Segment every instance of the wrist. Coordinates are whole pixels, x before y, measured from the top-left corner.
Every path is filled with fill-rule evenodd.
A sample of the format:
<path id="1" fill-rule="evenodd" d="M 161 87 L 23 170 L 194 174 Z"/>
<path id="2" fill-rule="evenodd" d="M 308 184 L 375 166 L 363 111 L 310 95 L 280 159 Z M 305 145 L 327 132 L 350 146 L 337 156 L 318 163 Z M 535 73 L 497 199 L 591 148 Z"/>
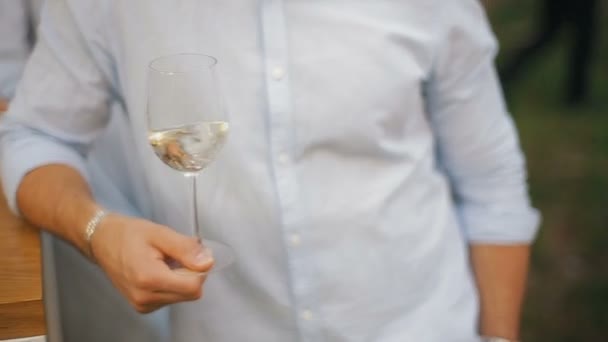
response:
<path id="1" fill-rule="evenodd" d="M 519 340 L 517 339 L 510 339 L 501 337 L 489 336 L 482 336 L 481 339 L 482 342 L 519 342 Z"/>
<path id="2" fill-rule="evenodd" d="M 100 208 L 98 208 L 86 224 L 84 232 L 84 238 L 86 245 L 85 253 L 91 261 L 95 262 L 96 260 L 94 252 L 92 246 L 92 241 L 102 222 L 107 216 L 109 213 Z"/>
<path id="3" fill-rule="evenodd" d="M 73 245 L 84 255 L 89 257 L 89 242 L 87 241 L 86 232 L 87 226 L 91 220 L 96 214 L 101 207 L 89 198 L 80 198 L 76 201 L 62 199 L 70 196 L 66 196 L 59 200 L 54 212 L 53 221 L 53 225 L 56 230 L 64 231 L 66 239 Z"/>
<path id="4" fill-rule="evenodd" d="M 494 338 L 494 340 L 483 340 L 481 341 L 498 342 L 509 342 L 513 341 L 517 342 L 519 339 L 519 317 L 518 310 L 514 312 L 513 308 L 500 310 L 489 310 L 482 305 L 479 330 L 480 335 L 485 338 Z"/>

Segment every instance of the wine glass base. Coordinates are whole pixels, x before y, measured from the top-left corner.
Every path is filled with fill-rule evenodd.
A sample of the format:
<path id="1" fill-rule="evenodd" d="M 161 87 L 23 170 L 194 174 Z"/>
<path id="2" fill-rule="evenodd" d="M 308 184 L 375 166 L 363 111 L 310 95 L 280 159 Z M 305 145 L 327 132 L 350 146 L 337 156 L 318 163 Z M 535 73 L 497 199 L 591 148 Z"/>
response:
<path id="1" fill-rule="evenodd" d="M 198 274 L 203 275 L 217 272 L 222 270 L 233 264 L 235 260 L 235 255 L 233 249 L 227 245 L 218 241 L 210 240 L 204 239 L 206 240 L 202 240 L 202 244 L 207 248 L 211 249 L 214 262 L 213 267 L 209 270 L 205 272 L 195 272 L 184 267 L 178 264 L 171 267 L 174 271 L 178 273 L 191 274 Z"/>

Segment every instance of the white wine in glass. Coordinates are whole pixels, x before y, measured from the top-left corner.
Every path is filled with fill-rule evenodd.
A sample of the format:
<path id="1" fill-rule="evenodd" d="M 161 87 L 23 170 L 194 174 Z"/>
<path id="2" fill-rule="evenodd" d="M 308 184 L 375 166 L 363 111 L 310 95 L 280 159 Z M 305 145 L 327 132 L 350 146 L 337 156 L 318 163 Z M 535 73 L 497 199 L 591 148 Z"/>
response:
<path id="1" fill-rule="evenodd" d="M 148 136 L 149 142 L 153 148 L 156 154 L 165 164 L 178 171 L 186 173 L 193 173 L 200 172 L 213 161 L 225 143 L 228 134 L 229 124 L 224 121 L 218 121 L 214 122 L 200 122 L 186 125 L 174 128 L 161 129 L 150 132 Z"/>
<path id="2" fill-rule="evenodd" d="M 157 58 L 149 64 L 148 81 L 147 117 L 148 125 L 148 140 L 158 158 L 167 165 L 190 179 L 192 188 L 192 214 L 193 232 L 199 239 L 204 248 L 210 249 L 215 262 L 211 271 L 217 271 L 233 263 L 234 254 L 231 248 L 223 243 L 206 239 L 202 236 L 198 218 L 197 179 L 200 173 L 215 160 L 225 144 L 229 133 L 229 120 L 223 104 L 215 69 L 218 60 L 210 56 L 199 54 L 179 54 Z M 176 269 L 183 272 L 189 272 L 178 265 Z"/>

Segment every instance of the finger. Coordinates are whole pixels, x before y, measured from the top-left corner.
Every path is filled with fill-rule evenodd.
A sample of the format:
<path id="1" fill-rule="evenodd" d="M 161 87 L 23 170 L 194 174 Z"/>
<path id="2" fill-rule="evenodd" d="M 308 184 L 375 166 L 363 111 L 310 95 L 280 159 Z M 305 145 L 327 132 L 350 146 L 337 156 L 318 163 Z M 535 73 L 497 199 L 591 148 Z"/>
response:
<path id="1" fill-rule="evenodd" d="M 195 273 L 187 269 L 183 271 L 173 270 L 167 267 L 159 277 L 160 280 L 157 282 L 156 291 L 162 292 L 173 293 L 181 295 L 187 299 L 195 299 L 199 297 L 204 283 L 206 279 L 206 274 L 202 273 Z"/>
<path id="2" fill-rule="evenodd" d="M 189 237 L 180 234 L 166 227 L 159 227 L 157 231 L 151 237 L 153 246 L 161 251 L 165 255 L 175 260 L 186 268 L 196 272 L 207 272 L 213 265 L 213 258 L 210 250 L 202 246 L 197 238 Z"/>
<path id="3" fill-rule="evenodd" d="M 0 113 L 5 112 L 8 110 L 8 101 L 1 98 L 0 99 Z"/>
<path id="4" fill-rule="evenodd" d="M 179 294 L 172 293 L 158 292 L 153 292 L 147 291 L 139 294 L 135 296 L 132 300 L 133 307 L 140 313 L 149 313 L 159 309 L 164 306 L 181 302 L 194 300 L 199 299 L 202 295 L 202 290 L 197 297 L 185 297 Z"/>
<path id="5" fill-rule="evenodd" d="M 133 306 L 136 311 L 141 314 L 146 314 L 151 313 L 163 307 L 162 305 L 155 306 L 151 305 L 149 305 L 144 306 Z"/>
<path id="6" fill-rule="evenodd" d="M 148 291 L 155 292 L 161 292 L 177 294 L 187 299 L 194 299 L 198 297 L 205 279 L 205 275 L 188 271 L 188 273 L 181 273 L 171 269 L 168 266 L 161 257 L 147 261 L 145 269 L 144 267 L 137 269 L 130 284 L 133 290 L 139 293 Z"/>

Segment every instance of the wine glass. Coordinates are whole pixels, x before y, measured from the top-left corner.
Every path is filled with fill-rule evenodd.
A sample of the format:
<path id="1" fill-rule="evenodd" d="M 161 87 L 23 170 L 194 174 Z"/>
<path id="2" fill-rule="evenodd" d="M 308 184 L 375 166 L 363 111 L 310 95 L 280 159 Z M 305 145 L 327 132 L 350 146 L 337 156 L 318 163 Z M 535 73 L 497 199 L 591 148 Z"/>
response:
<path id="1" fill-rule="evenodd" d="M 211 56 L 199 54 L 177 54 L 158 58 L 149 63 L 147 108 L 148 140 L 156 155 L 168 166 L 184 174 L 190 180 L 192 189 L 192 214 L 193 232 L 204 247 L 210 249 L 215 261 L 212 271 L 217 271 L 233 263 L 235 254 L 230 247 L 221 242 L 204 239 L 201 233 L 198 217 L 197 180 L 198 176 L 209 164 L 213 162 L 228 138 L 229 126 L 228 116 L 224 107 L 216 73 L 217 60 Z M 176 265 L 176 270 L 182 272 L 192 272 Z"/>

